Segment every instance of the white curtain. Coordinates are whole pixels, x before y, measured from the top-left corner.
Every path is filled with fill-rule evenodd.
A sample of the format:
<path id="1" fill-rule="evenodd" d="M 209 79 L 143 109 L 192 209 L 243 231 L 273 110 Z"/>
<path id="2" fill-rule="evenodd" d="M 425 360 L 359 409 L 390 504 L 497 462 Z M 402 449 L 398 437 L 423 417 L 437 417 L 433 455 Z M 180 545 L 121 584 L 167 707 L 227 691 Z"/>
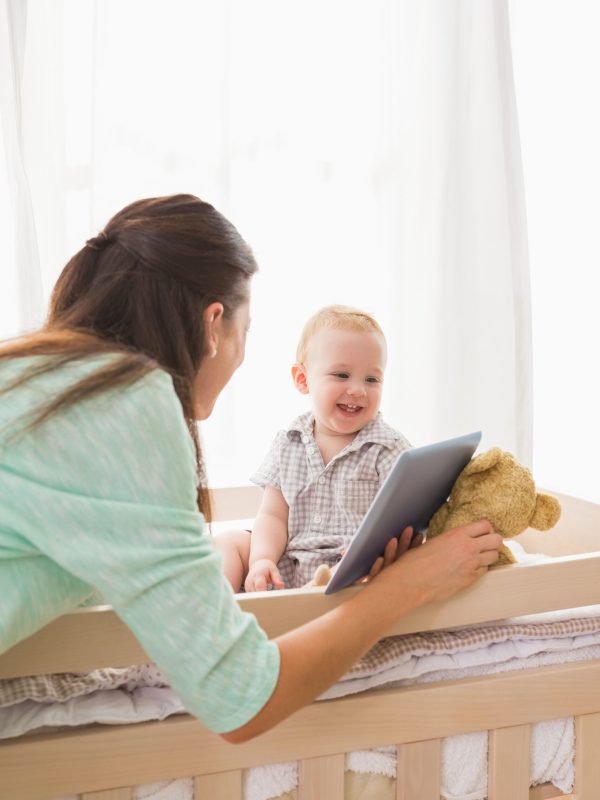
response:
<path id="1" fill-rule="evenodd" d="M 43 303 L 37 239 L 25 152 L 25 128 L 23 111 L 27 21 L 27 0 L 1 0 L 0 8 L 0 156 L 4 156 L 0 165 L 0 263 L 2 263 L 0 293 L 0 336 L 8 336 L 38 327 L 43 318 Z"/>
<path id="2" fill-rule="evenodd" d="M 530 461 L 531 395 L 528 273 L 523 199 L 506 0 L 328 0 L 308 0 L 301 5 L 275 0 L 212 2 L 117 0 L 29 0 L 24 73 L 23 127 L 24 156 L 37 228 L 45 297 L 65 260 L 123 204 L 142 196 L 191 191 L 211 201 L 233 221 L 254 248 L 262 270 L 255 280 L 252 327 L 246 362 L 225 391 L 212 418 L 203 426 L 211 478 L 217 484 L 245 481 L 261 459 L 274 432 L 307 406 L 292 388 L 289 373 L 300 328 L 310 312 L 329 302 L 350 303 L 374 312 L 388 334 L 390 354 L 383 411 L 416 445 L 482 427 L 485 447 L 497 444 Z M 3 101 L 3 118 L 12 108 Z"/>
<path id="3" fill-rule="evenodd" d="M 600 49 L 597 42 L 600 26 L 600 5 L 594 0 L 546 0 L 542 5 L 536 0 L 511 0 L 511 18 L 515 63 L 515 77 L 521 129 L 527 201 L 532 282 L 532 310 L 534 361 L 534 467 L 537 480 L 547 487 L 600 502 L 598 455 L 600 451 L 600 317 L 599 308 L 600 286 L 600 106 L 598 88 L 600 72 Z"/>
<path id="4" fill-rule="evenodd" d="M 402 55 L 403 90 L 396 113 L 395 174 L 388 203 L 395 232 L 393 259 L 393 293 L 396 306 L 393 324 L 397 369 L 394 374 L 394 393 L 399 419 L 410 421 L 415 439 L 442 438 L 468 430 L 483 429 L 483 447 L 497 445 L 513 452 L 524 462 L 531 465 L 532 431 L 530 296 L 524 191 L 513 78 L 507 3 L 494 0 L 461 0 L 457 2 L 424 1 L 408 4 L 395 29 L 402 37 L 395 50 Z"/>

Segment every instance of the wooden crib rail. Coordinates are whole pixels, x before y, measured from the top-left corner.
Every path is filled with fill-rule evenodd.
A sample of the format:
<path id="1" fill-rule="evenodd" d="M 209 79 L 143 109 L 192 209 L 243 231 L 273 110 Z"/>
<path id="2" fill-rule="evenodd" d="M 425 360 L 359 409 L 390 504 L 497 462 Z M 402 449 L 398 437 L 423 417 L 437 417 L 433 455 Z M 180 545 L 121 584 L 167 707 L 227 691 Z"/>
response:
<path id="1" fill-rule="evenodd" d="M 394 689 L 384 689 L 317 703 L 305 707 L 267 733 L 242 745 L 229 745 L 189 716 L 176 716 L 163 721 L 111 727 L 97 726 L 79 730 L 25 737 L 0 743 L 0 800 L 32 800 L 83 791 L 91 792 L 165 779 L 172 776 L 212 775 L 211 781 L 220 786 L 219 774 L 232 781 L 236 772 L 252 765 L 300 759 L 308 762 L 307 770 L 341 772 L 332 758 L 342 753 L 394 743 L 400 746 L 400 765 L 436 754 L 436 741 L 446 736 L 482 730 L 492 730 L 490 770 L 493 800 L 516 800 L 527 796 L 529 776 L 524 766 L 528 748 L 521 754 L 518 769 L 514 759 L 527 736 L 522 728 L 542 719 L 577 716 L 577 800 L 597 800 L 599 780 L 597 749 L 600 743 L 600 697 L 597 690 L 600 680 L 600 660 L 552 666 Z M 435 795 L 422 793 L 425 783 L 413 774 L 399 782 L 403 800 L 429 800 Z M 514 755 L 497 770 L 498 757 Z M 320 793 L 312 796 L 337 798 L 341 795 Z"/>
<path id="2" fill-rule="evenodd" d="M 216 522 L 247 519 L 253 518 L 257 512 L 263 491 L 260 486 L 242 486 L 240 487 L 233 487 L 215 488 L 211 490 L 213 520 Z"/>
<path id="3" fill-rule="evenodd" d="M 516 616 L 600 603 L 600 553 L 558 558 L 547 564 L 519 565 L 499 568 L 490 572 L 469 589 L 442 603 L 431 604 L 407 615 L 389 630 L 389 635 L 462 626 Z M 77 610 L 58 619 L 0 656 L 0 678 L 60 672 L 75 672 L 110 666 L 115 667 L 148 662 L 148 657 L 133 635 L 109 606 Z M 254 614 L 271 638 L 323 614 L 362 588 L 353 587 L 331 596 L 325 596 L 322 589 L 292 590 L 237 595 L 238 603 L 244 610 Z"/>
<path id="4" fill-rule="evenodd" d="M 389 630 L 389 635 L 461 626 L 516 616 L 600 603 L 600 552 L 586 552 L 593 548 L 600 550 L 600 506 L 575 498 L 558 495 L 563 508 L 563 515 L 556 529 L 544 535 L 529 531 L 523 535 L 525 545 L 542 545 L 545 537 L 553 537 L 549 550 L 564 554 L 570 544 L 579 555 L 556 558 L 552 563 L 503 567 L 492 571 L 468 590 L 441 604 L 433 604 L 409 614 Z M 149 659 L 133 635 L 108 606 L 81 609 L 57 619 L 45 628 L 0 656 L 0 678 L 57 672 L 83 671 L 110 666 L 116 667 L 145 662 Z M 362 589 L 353 587 L 331 596 L 325 596 L 322 589 L 292 590 L 237 596 L 240 607 L 256 616 L 262 627 L 273 637 L 319 616 Z M 258 506 L 262 490 L 254 486 L 212 489 L 215 522 L 252 518 Z"/>

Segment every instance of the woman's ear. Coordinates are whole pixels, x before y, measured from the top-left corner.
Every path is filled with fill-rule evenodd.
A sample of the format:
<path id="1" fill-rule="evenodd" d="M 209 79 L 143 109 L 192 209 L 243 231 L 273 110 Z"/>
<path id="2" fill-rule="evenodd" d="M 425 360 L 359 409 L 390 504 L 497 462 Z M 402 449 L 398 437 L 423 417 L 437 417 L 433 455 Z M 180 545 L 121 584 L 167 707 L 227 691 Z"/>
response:
<path id="1" fill-rule="evenodd" d="M 303 394 L 309 394 L 309 387 L 308 387 L 306 371 L 304 365 L 300 363 L 295 363 L 291 369 L 292 377 L 296 388 Z"/>
<path id="2" fill-rule="evenodd" d="M 214 358 L 217 354 L 223 318 L 224 308 L 222 304 L 218 302 L 213 302 L 203 311 L 204 331 L 205 355 L 209 357 Z"/>

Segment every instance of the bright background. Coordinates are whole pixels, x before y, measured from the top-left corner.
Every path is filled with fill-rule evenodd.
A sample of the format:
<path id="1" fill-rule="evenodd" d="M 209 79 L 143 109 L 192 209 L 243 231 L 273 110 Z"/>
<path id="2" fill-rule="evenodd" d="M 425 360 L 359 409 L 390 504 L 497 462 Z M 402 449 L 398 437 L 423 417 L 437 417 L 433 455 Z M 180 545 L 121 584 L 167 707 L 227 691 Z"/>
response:
<path id="1" fill-rule="evenodd" d="M 600 452 L 598 356 L 600 113 L 597 88 L 600 54 L 593 36 L 600 23 L 600 7 L 591 0 L 513 0 L 509 6 L 501 0 L 403 0 L 254 1 L 28 0 L 26 19 L 5 18 L 6 24 L 27 29 L 11 63 L 0 41 L 3 124 L 0 137 L 0 336 L 11 336 L 43 319 L 41 311 L 63 263 L 118 209 L 135 198 L 185 191 L 209 200 L 232 220 L 255 251 L 261 270 L 254 282 L 253 319 L 246 360 L 202 429 L 212 484 L 244 483 L 259 463 L 275 431 L 307 406 L 292 388 L 289 371 L 302 323 L 316 308 L 331 302 L 354 304 L 375 314 L 388 336 L 390 357 L 383 412 L 416 444 L 482 427 L 485 445 L 505 446 L 531 465 L 539 485 L 600 501 L 596 454 Z"/>
<path id="2" fill-rule="evenodd" d="M 550 0 L 543 2 L 515 0 L 511 4 L 515 77 L 525 180 L 532 291 L 534 418 L 534 468 L 537 482 L 573 494 L 600 501 L 600 468 L 596 460 L 600 449 L 600 310 L 600 102 L 598 88 L 600 53 L 594 36 L 600 25 L 600 6 L 592 0 L 576 0 L 572 3 Z"/>

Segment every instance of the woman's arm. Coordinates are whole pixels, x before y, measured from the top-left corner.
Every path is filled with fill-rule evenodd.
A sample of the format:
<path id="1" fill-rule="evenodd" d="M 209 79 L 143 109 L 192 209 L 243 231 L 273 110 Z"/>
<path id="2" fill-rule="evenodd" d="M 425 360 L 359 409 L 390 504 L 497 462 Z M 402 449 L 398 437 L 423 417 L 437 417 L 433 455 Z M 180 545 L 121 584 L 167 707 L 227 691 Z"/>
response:
<path id="1" fill-rule="evenodd" d="M 283 588 L 284 585 L 276 565 L 285 551 L 288 535 L 288 527 L 289 507 L 280 489 L 273 486 L 265 486 L 262 501 L 254 523 L 250 543 L 249 570 L 245 585 L 246 592 L 257 591 L 265 591 L 269 583 L 278 588 Z"/>
<path id="2" fill-rule="evenodd" d="M 274 692 L 258 714 L 243 726 L 221 735 L 230 743 L 243 742 L 267 730 L 315 698 L 338 679 L 403 615 L 429 602 L 446 598 L 469 585 L 497 560 L 502 538 L 493 532 L 490 523 L 484 520 L 444 533 L 431 542 L 406 552 L 410 535 L 407 531 L 399 551 L 403 555 L 368 583 L 362 591 L 330 612 L 276 639 L 280 654 L 280 673 Z"/>

